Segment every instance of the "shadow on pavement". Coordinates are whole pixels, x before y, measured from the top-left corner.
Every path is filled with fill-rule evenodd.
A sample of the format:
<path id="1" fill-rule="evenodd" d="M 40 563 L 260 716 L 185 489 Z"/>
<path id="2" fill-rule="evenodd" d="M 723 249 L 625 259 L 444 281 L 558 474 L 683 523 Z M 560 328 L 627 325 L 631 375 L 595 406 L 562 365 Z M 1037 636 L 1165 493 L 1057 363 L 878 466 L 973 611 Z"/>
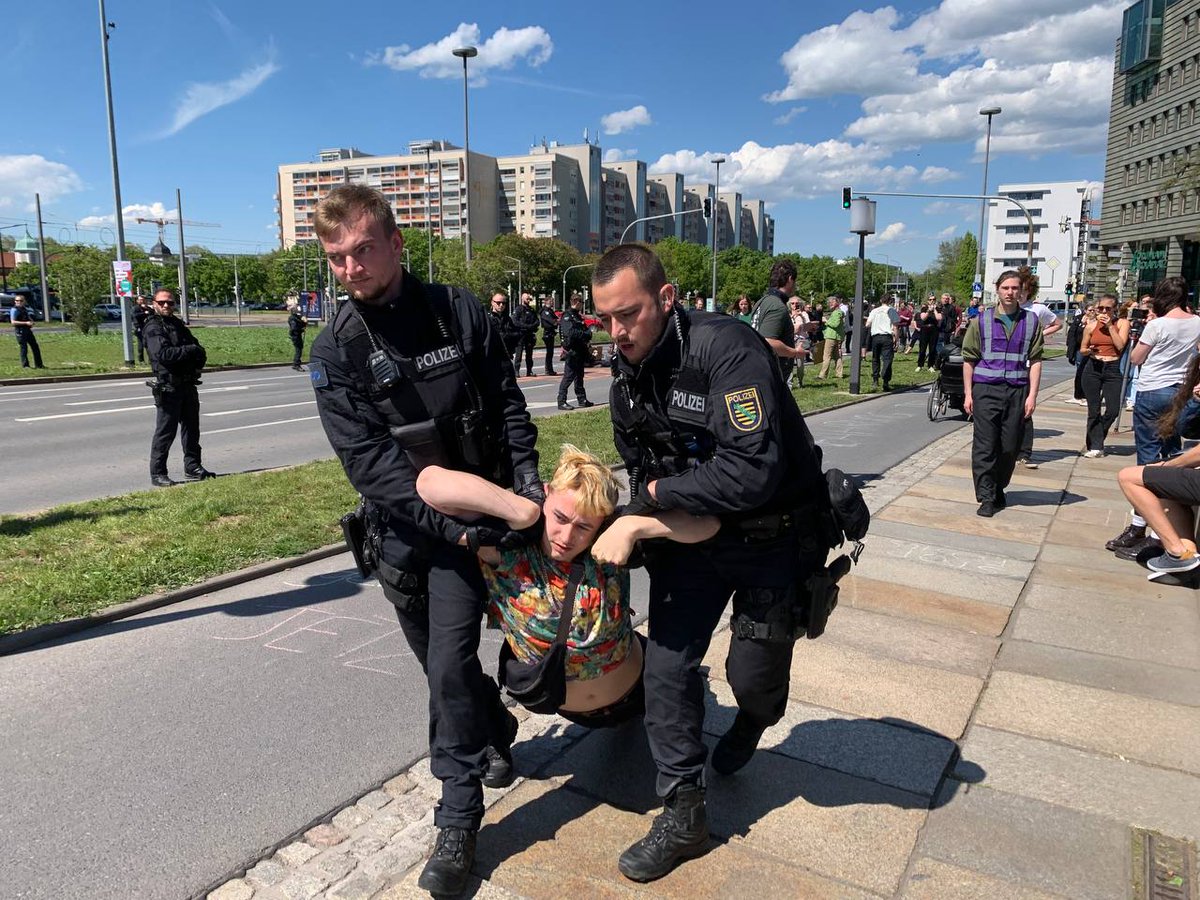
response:
<path id="1" fill-rule="evenodd" d="M 1010 486 L 1005 492 L 1009 505 L 1015 507 L 1066 506 L 1084 502 L 1087 498 L 1081 495 L 1066 491 L 1013 490 Z"/>

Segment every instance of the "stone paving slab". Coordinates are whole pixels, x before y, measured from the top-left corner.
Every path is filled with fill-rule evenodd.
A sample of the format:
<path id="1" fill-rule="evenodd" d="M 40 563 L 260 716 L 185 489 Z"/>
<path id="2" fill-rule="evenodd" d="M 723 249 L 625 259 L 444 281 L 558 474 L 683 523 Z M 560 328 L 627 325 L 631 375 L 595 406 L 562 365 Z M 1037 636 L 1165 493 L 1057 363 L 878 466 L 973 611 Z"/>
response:
<path id="1" fill-rule="evenodd" d="M 1051 524 L 1046 537 L 1046 543 L 1073 547 L 1088 550 L 1097 550 L 1103 548 L 1104 544 L 1117 533 L 1113 528 L 1112 519 L 1099 523 L 1070 521 L 1058 516 Z"/>
<path id="2" fill-rule="evenodd" d="M 981 725 L 1048 739 L 1074 746 L 1196 774 L 1200 773 L 1200 709 L 1012 672 L 1000 671 L 993 674 L 973 722 Z"/>
<path id="3" fill-rule="evenodd" d="M 944 569 L 983 575 L 995 575 L 1018 579 L 1022 584 L 1032 571 L 1033 561 L 1012 558 L 993 552 L 982 552 L 943 546 L 911 539 L 872 535 L 866 543 L 872 556 L 892 560 L 900 559 L 914 561 L 933 568 L 931 574 Z"/>
<path id="4" fill-rule="evenodd" d="M 1178 589 L 1161 596 L 1150 595 L 1102 596 L 1094 593 L 1086 587 L 1074 589 L 1031 583 L 1022 598 L 1024 606 L 1067 615 L 1074 615 L 1094 621 L 1105 620 L 1118 630 L 1127 628 L 1172 631 L 1182 628 L 1200 633 L 1200 608 L 1196 592 Z"/>
<path id="5" fill-rule="evenodd" d="M 917 587 L 879 581 L 852 574 L 840 581 L 839 609 L 834 616 L 839 616 L 844 608 L 856 608 L 968 631 L 974 633 L 992 636 L 999 636 L 1006 627 L 1011 610 L 1006 606 L 978 601 Z"/>
<path id="6" fill-rule="evenodd" d="M 1051 612 L 1034 608 L 1023 608 L 1017 613 L 1011 634 L 1012 638 L 1134 660 L 1157 662 L 1168 660 L 1182 668 L 1200 669 L 1200 638 L 1190 633 L 1169 633 L 1156 628 L 1116 630 L 1104 622 L 1096 622 L 1080 615 Z"/>
<path id="7" fill-rule="evenodd" d="M 1091 561 L 1080 554 L 1074 566 L 1059 562 L 1039 562 L 1035 566 L 1030 583 L 1078 590 L 1085 586 L 1098 595 L 1119 598 L 1131 596 L 1153 598 L 1180 595 L 1180 588 L 1151 582 L 1146 579 L 1147 571 L 1131 561 L 1126 571 L 1115 571 L 1100 577 L 1086 565 Z"/>
<path id="8" fill-rule="evenodd" d="M 1115 536 L 1129 523 L 1129 509 L 1119 510 L 1095 507 L 1084 504 L 1076 504 L 1061 507 L 1055 517 L 1056 521 L 1077 522 L 1110 528 L 1109 538 Z"/>
<path id="9" fill-rule="evenodd" d="M 951 569 L 934 570 L 931 566 L 914 561 L 874 557 L 865 553 L 854 569 L 855 574 L 872 580 L 876 583 L 905 585 L 916 589 L 931 588 L 939 592 L 1011 608 L 1016 602 L 1022 586 L 1019 581 L 1007 577 L 972 573 Z"/>
<path id="10" fill-rule="evenodd" d="M 1062 900 L 1069 895 L 1051 894 L 980 873 L 920 856 L 914 863 L 907 882 L 899 896 L 908 900 Z"/>
<path id="11" fill-rule="evenodd" d="M 963 745 L 962 756 L 985 771 L 984 787 L 1114 819 L 1120 823 L 1150 828 L 1170 835 L 1195 840 L 1200 834 L 1200 778 L 1071 748 L 1038 739 L 973 725 Z M 974 769 L 963 772 L 975 778 Z"/>
<path id="12" fill-rule="evenodd" d="M 919 498 L 901 497 L 878 515 L 881 519 L 930 527 L 939 527 L 1007 540 L 1019 541 L 1035 545 L 1040 544 L 1048 521 L 1046 517 L 1014 510 L 1006 510 L 1003 515 L 988 519 L 976 516 L 976 504 L 952 504 L 945 501 L 934 506 Z"/>
<path id="13" fill-rule="evenodd" d="M 1034 561 L 1037 557 L 1038 547 L 1023 542 L 1011 541 L 982 537 L 938 527 L 929 527 L 891 521 L 878 518 L 871 523 L 869 540 L 874 541 L 878 536 L 910 540 L 941 547 L 987 554 L 995 554 L 1020 560 Z"/>
<path id="14" fill-rule="evenodd" d="M 1031 490 L 1058 491 L 1064 487 L 1068 476 L 1066 472 L 1045 467 L 1034 470 L 1019 468 L 1015 470 L 1011 480 L 1014 489 L 1027 488 Z M 961 454 L 934 470 L 933 475 L 973 480 L 970 459 L 969 448 L 966 453 Z"/>
<path id="15" fill-rule="evenodd" d="M 1037 563 L 1037 569 L 1039 573 L 1049 567 L 1060 565 L 1085 568 L 1091 573 L 1089 580 L 1080 583 L 1079 587 L 1084 588 L 1099 581 L 1111 586 L 1115 580 L 1135 593 L 1145 582 L 1148 571 L 1132 561 L 1119 559 L 1115 554 L 1104 549 L 1102 544 L 1089 550 L 1047 543 L 1043 547 Z"/>
<path id="16" fill-rule="evenodd" d="M 1193 707 L 1200 706 L 1200 671 L 1159 664 L 1155 662 L 1138 661 L 1011 639 L 1002 646 L 995 664 L 997 670 L 1013 671 L 1108 690 L 1119 690 L 1125 693 Z"/>
<path id="17" fill-rule="evenodd" d="M 1035 800 L 972 785 L 958 791 L 956 797 L 931 811 L 916 851 L 925 856 L 1005 880 L 1072 897 L 1085 897 L 1091 900 L 1126 900 L 1129 893 L 1129 840 L 1127 828 L 1111 820 Z"/>

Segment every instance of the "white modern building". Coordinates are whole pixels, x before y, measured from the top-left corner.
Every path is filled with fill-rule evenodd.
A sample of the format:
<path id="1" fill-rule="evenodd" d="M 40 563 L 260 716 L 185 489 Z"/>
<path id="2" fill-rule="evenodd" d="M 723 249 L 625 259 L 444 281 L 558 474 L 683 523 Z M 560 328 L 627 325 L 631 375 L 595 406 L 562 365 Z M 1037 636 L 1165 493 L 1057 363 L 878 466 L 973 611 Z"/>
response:
<path id="1" fill-rule="evenodd" d="M 1068 282 L 1074 280 L 1076 266 L 1080 263 L 1079 244 L 1079 225 L 1082 218 L 1087 220 L 1091 181 L 1070 181 L 1046 183 L 1001 184 L 995 192 L 1019 202 L 1028 210 L 1033 223 L 1032 250 L 1030 255 L 1030 227 L 1025 215 L 1016 204 L 994 200 L 989 202 L 984 248 L 985 258 L 983 286 L 985 303 L 995 298 L 995 282 L 1000 273 L 1026 264 L 1029 256 L 1038 278 L 1041 299 L 1064 299 Z"/>

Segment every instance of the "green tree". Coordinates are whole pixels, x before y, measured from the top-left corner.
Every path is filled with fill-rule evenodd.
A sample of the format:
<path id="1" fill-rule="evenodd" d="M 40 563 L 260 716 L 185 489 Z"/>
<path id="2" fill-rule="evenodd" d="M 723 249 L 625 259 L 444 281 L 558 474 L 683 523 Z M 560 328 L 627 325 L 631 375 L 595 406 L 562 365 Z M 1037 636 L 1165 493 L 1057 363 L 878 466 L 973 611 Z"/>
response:
<path id="1" fill-rule="evenodd" d="M 711 252 L 707 246 L 681 241 L 673 236 L 670 236 L 652 246 L 664 267 L 668 281 L 677 283 L 681 292 L 702 291 L 706 297 L 711 290 Z"/>
<path id="2" fill-rule="evenodd" d="M 59 295 L 65 312 L 80 331 L 85 334 L 97 330 L 98 318 L 92 308 L 109 294 L 111 277 L 111 254 L 89 245 L 76 245 L 69 250 L 56 255 L 52 263 L 50 275 L 51 288 Z"/>
<path id="3" fill-rule="evenodd" d="M 7 270 L 6 276 L 9 287 L 32 286 L 38 286 L 40 282 L 40 269 L 36 263 L 22 262 Z"/>
<path id="4" fill-rule="evenodd" d="M 976 238 L 971 232 L 967 232 L 963 237 L 960 243 L 953 271 L 953 294 L 960 303 L 965 303 L 971 296 L 971 290 L 976 272 L 978 245 Z"/>
<path id="5" fill-rule="evenodd" d="M 561 292 L 563 273 L 570 267 L 583 263 L 583 258 L 576 248 L 554 238 L 529 238 L 513 233 L 501 235 L 479 248 L 478 256 L 493 260 L 506 271 L 516 272 L 516 260 L 520 260 L 521 279 L 524 290 L 534 295 Z M 516 288 L 517 280 L 515 275 L 506 276 Z M 587 279 L 587 272 L 582 272 L 583 278 Z"/>
<path id="6" fill-rule="evenodd" d="M 232 260 L 206 253 L 188 263 L 187 278 L 190 290 L 204 301 L 220 305 L 231 301 L 234 291 L 234 278 Z"/>
<path id="7" fill-rule="evenodd" d="M 258 255 L 240 256 L 237 260 L 237 270 L 241 296 L 246 302 L 270 299 L 268 293 L 268 274 L 266 258 Z"/>
<path id="8" fill-rule="evenodd" d="M 403 228 L 401 231 L 405 248 L 408 252 L 408 268 L 419 279 L 423 281 L 428 280 L 428 263 L 430 250 L 429 237 L 424 229 L 416 228 Z M 439 240 L 435 234 L 433 241 L 435 245 Z M 435 271 L 435 280 L 439 277 Z"/>
<path id="9" fill-rule="evenodd" d="M 717 258 L 718 279 L 717 300 L 720 305 L 727 308 L 735 303 L 740 294 L 745 293 L 754 301 L 766 291 L 773 262 L 772 257 L 766 253 L 741 246 L 734 246 L 719 252 Z M 709 281 L 709 289 L 711 292 L 711 271 Z"/>

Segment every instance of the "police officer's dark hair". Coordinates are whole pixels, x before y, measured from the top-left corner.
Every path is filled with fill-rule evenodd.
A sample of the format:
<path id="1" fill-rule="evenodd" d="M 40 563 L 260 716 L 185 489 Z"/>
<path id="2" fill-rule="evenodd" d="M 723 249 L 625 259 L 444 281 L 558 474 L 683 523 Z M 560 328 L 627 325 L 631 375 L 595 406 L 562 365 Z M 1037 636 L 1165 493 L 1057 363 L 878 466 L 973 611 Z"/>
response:
<path id="1" fill-rule="evenodd" d="M 171 297 L 172 301 L 176 301 L 177 299 L 175 291 L 166 287 L 159 287 L 152 295 L 152 300 L 161 294 L 166 294 Z"/>
<path id="2" fill-rule="evenodd" d="M 642 244 L 633 243 L 620 245 L 609 250 L 604 254 L 594 268 L 592 280 L 593 287 L 609 284 L 622 270 L 633 269 L 642 288 L 657 298 L 660 289 L 667 283 L 665 271 L 657 255 L 648 247 Z"/>
<path id="3" fill-rule="evenodd" d="M 769 279 L 769 288 L 779 288 L 783 286 L 791 279 L 797 277 L 797 271 L 794 263 L 789 260 L 782 259 L 776 261 L 771 268 Z"/>
<path id="4" fill-rule="evenodd" d="M 1186 308 L 1189 291 L 1188 282 L 1180 276 L 1172 276 L 1163 279 L 1156 287 L 1151 305 L 1156 316 L 1162 316 L 1177 307 Z"/>
<path id="5" fill-rule="evenodd" d="M 313 228 L 320 240 L 331 236 L 335 229 L 365 213 L 383 228 L 384 233 L 389 236 L 398 230 L 392 208 L 382 193 L 368 186 L 359 184 L 345 184 L 335 188 L 317 204 L 313 217 Z"/>

